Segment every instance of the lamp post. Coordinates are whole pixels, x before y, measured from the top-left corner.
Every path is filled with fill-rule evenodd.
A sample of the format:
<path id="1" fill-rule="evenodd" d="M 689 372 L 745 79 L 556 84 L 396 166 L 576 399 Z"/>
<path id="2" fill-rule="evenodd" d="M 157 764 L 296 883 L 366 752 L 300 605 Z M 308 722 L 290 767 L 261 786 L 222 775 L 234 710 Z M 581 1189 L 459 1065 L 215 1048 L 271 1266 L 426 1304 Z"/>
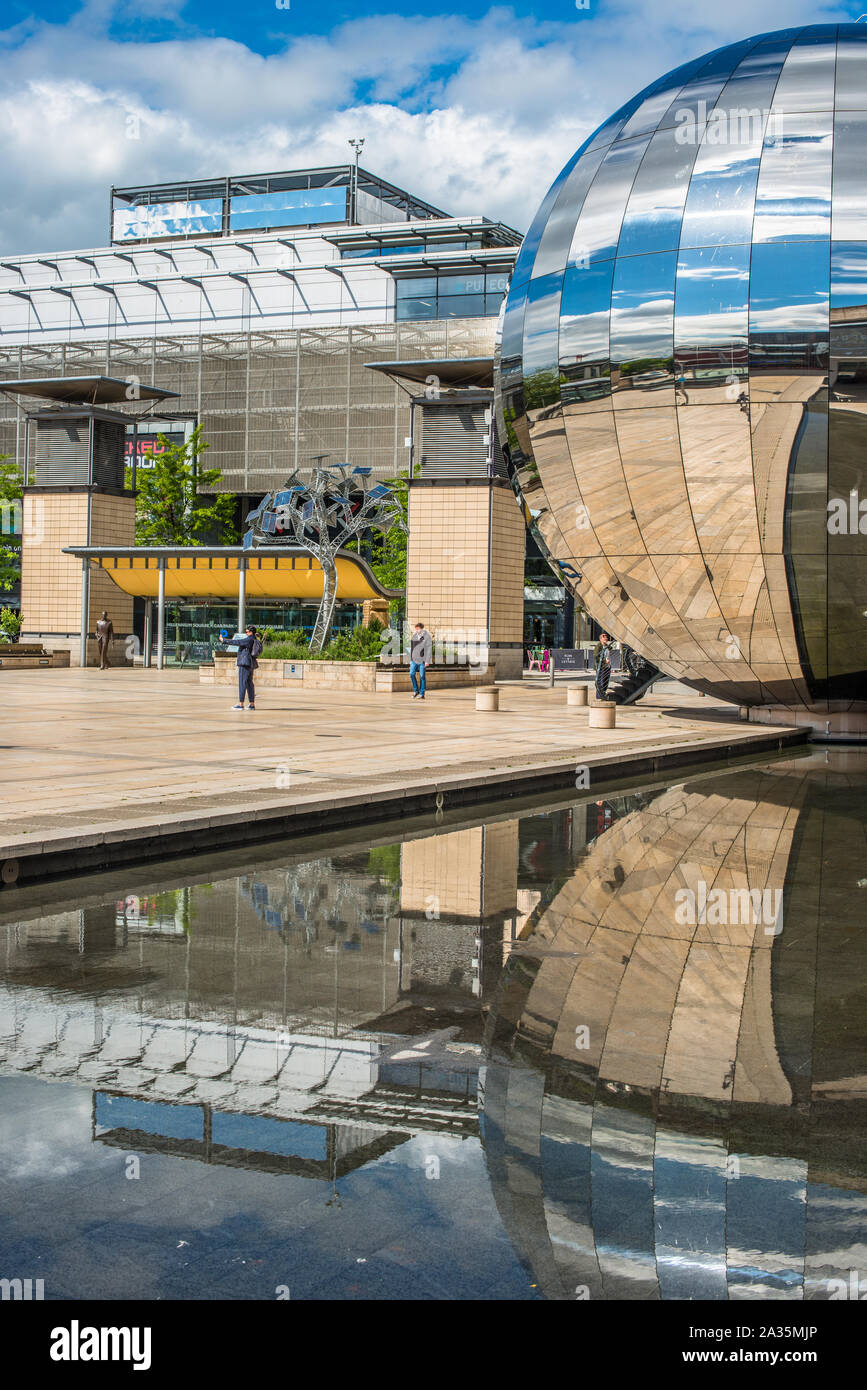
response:
<path id="1" fill-rule="evenodd" d="M 357 211 L 358 175 L 360 154 L 365 142 L 365 138 L 349 139 L 348 143 L 354 151 L 354 162 L 350 194 L 350 220 L 353 225 L 357 225 L 358 220 Z"/>

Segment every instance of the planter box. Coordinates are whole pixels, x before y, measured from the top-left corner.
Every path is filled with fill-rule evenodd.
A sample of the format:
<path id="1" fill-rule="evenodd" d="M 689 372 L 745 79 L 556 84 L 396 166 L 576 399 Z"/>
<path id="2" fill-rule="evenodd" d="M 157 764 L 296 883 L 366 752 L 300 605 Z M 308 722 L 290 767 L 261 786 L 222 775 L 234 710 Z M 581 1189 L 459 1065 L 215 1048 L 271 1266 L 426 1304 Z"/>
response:
<path id="1" fill-rule="evenodd" d="M 491 676 L 490 672 L 477 667 L 456 664 L 428 667 L 426 673 L 426 686 L 427 690 L 469 688 L 490 683 Z M 391 667 L 379 666 L 376 672 L 376 689 L 378 693 L 402 693 L 411 692 L 412 688 L 408 667 Z"/>
<path id="2" fill-rule="evenodd" d="M 40 655 L 38 649 L 24 648 L 21 654 L 11 654 L 14 649 L 4 648 L 0 660 L 0 670 L 13 670 L 43 668 L 70 668 L 70 653 L 66 651 L 58 651 L 44 652 Z"/>
<path id="3" fill-rule="evenodd" d="M 256 686 L 263 688 L 288 688 L 302 683 L 306 689 L 357 690 L 372 693 L 404 693 L 412 691 L 408 666 L 383 666 L 376 662 L 343 662 L 287 661 L 260 658 L 255 675 Z M 490 682 L 490 673 L 467 665 L 428 667 L 426 684 L 429 690 L 471 687 Z M 234 655 L 215 652 L 213 665 L 199 666 L 200 682 L 232 686 L 238 681 Z"/>

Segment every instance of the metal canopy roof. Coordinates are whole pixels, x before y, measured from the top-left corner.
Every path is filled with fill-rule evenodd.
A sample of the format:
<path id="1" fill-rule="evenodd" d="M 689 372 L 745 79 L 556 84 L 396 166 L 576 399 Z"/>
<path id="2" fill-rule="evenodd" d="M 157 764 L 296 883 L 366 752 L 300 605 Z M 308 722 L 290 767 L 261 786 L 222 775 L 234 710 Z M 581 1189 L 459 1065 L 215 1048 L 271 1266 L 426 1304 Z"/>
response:
<path id="1" fill-rule="evenodd" d="M 275 545 L 246 550 L 239 546 L 204 547 L 80 546 L 65 547 L 63 553 L 85 559 L 106 573 L 125 593 L 144 598 L 157 598 L 159 569 L 165 570 L 165 596 L 172 600 L 233 602 L 237 600 L 240 568 L 245 567 L 247 601 L 293 600 L 317 604 L 322 596 L 324 578 L 321 565 L 307 550 L 291 545 Z M 398 598 L 403 591 L 383 587 L 362 556 L 341 550 L 337 552 L 338 601 L 358 603 L 371 598 Z"/>
<path id="2" fill-rule="evenodd" d="M 491 356 L 459 359 L 420 359 L 416 360 L 366 363 L 366 367 L 392 377 L 400 377 L 406 380 L 424 383 L 432 375 L 437 377 L 442 384 L 460 388 L 472 387 L 491 388 L 493 384 L 493 372 L 494 360 Z"/>
<path id="3" fill-rule="evenodd" d="M 0 382 L 0 391 L 18 395 L 31 396 L 66 404 L 82 404 L 95 405 L 116 403 L 130 405 L 143 401 L 160 401 L 170 398 L 178 398 L 180 393 L 140 384 L 136 388 L 137 395 L 133 398 L 129 398 L 130 380 L 101 376 L 73 376 L 23 380 L 19 379 Z"/>
<path id="4" fill-rule="evenodd" d="M 433 245 L 436 241 L 453 239 L 457 234 L 487 238 L 489 246 L 520 247 L 524 236 L 503 222 L 494 222 L 484 217 L 449 218 L 444 214 L 442 219 L 428 226 L 414 222 L 384 224 L 379 226 L 337 228 L 325 230 L 322 238 L 340 246 L 363 248 L 373 242 L 404 242 L 408 240 L 422 240 Z"/>

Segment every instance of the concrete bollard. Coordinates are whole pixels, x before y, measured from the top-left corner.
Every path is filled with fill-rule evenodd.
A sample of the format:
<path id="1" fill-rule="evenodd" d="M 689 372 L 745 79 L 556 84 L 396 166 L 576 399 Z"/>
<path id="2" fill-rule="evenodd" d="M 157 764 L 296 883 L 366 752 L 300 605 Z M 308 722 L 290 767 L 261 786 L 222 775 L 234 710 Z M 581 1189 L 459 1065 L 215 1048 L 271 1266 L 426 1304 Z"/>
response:
<path id="1" fill-rule="evenodd" d="M 499 708 L 499 702 L 500 690 L 495 686 L 482 686 L 476 688 L 476 709 L 483 711 L 497 711 Z"/>
<path id="2" fill-rule="evenodd" d="M 571 687 L 567 689 L 567 705 L 585 707 L 588 705 L 588 689 L 586 685 L 583 684 Z"/>
<path id="3" fill-rule="evenodd" d="M 589 727 L 599 729 L 613 729 L 616 725 L 616 705 L 612 700 L 602 702 L 596 702 L 590 706 L 589 721 Z"/>

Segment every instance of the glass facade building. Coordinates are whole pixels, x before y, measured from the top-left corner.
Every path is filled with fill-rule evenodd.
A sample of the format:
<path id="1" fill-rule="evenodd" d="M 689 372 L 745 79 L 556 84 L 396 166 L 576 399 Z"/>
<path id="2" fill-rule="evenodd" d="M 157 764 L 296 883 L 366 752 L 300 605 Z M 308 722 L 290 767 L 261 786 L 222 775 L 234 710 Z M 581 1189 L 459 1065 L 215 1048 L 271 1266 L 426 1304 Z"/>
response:
<path id="1" fill-rule="evenodd" d="M 515 487 L 531 511 L 537 541 L 591 614 L 665 671 L 744 705 L 785 706 L 809 718 L 867 712 L 867 517 L 860 527 L 860 498 L 867 496 L 867 210 L 862 141 L 867 125 L 867 26 L 820 25 L 757 36 L 688 62 L 640 93 L 592 134 L 562 171 L 540 207 L 517 260 L 504 320 L 498 379 L 498 426 Z"/>

